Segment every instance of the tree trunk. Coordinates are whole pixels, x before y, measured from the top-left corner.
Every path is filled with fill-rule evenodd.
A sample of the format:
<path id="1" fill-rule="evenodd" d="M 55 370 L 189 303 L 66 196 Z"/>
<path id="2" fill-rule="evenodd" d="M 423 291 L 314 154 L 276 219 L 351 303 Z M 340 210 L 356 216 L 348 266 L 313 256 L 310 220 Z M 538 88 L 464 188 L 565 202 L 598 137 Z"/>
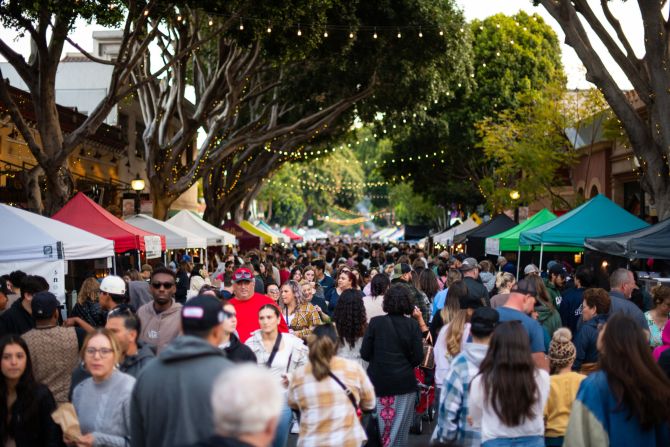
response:
<path id="1" fill-rule="evenodd" d="M 149 178 L 151 187 L 150 194 L 152 202 L 152 211 L 153 217 L 163 221 L 167 219 L 170 206 L 177 200 L 178 196 L 167 192 L 167 186 L 160 176 L 156 175 Z"/>
<path id="2" fill-rule="evenodd" d="M 42 200 L 42 196 L 39 183 L 39 178 L 44 172 L 40 166 L 36 166 L 31 169 L 22 171 L 20 177 L 25 195 L 28 209 L 32 211 L 40 214 L 43 212 L 44 206 Z"/>
<path id="3" fill-rule="evenodd" d="M 312 218 L 313 212 L 312 206 L 310 205 L 309 204 L 300 222 L 299 226 L 302 227 L 307 225 L 308 220 Z"/>
<path id="4" fill-rule="evenodd" d="M 46 189 L 43 194 L 44 202 L 44 214 L 50 216 L 54 214 L 62 208 L 73 195 L 75 187 L 73 179 L 68 168 L 64 166 L 59 167 L 54 165 L 53 169 L 50 165 L 45 174 L 46 182 Z"/>

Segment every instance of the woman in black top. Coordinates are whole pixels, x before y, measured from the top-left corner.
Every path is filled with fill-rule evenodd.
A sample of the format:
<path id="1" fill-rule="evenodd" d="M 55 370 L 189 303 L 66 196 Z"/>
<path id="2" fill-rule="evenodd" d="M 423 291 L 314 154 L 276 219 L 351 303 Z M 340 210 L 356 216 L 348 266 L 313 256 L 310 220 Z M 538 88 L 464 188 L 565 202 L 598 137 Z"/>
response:
<path id="1" fill-rule="evenodd" d="M 372 318 L 365 333 L 360 352 L 363 359 L 369 362 L 368 374 L 374 386 L 377 397 L 377 411 L 379 415 L 379 425 L 382 444 L 402 447 L 408 444 L 409 429 L 413 419 L 417 385 L 413 369 L 419 365 L 423 357 L 422 335 L 418 322 L 408 316 L 414 312 L 414 305 L 408 289 L 399 283 L 389 288 L 384 297 L 383 310 L 388 314 Z"/>
<path id="2" fill-rule="evenodd" d="M 16 447 L 54 447 L 63 445 L 61 431 L 51 418 L 51 414 L 56 408 L 56 404 L 52 394 L 46 385 L 37 383 L 34 379 L 29 351 L 27 346 L 23 339 L 16 335 L 7 335 L 0 340 L 1 366 L 2 377 L 0 381 L 0 442 L 3 446 L 11 445 L 12 439 Z"/>

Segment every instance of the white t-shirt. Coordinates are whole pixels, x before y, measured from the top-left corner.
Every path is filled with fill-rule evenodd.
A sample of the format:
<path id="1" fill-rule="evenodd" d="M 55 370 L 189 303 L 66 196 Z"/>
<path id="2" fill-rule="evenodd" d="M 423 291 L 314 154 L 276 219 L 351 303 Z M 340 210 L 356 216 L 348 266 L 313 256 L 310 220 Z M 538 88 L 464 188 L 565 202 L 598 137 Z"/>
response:
<path id="1" fill-rule="evenodd" d="M 435 386 L 442 389 L 445 380 L 451 369 L 451 363 L 454 357 L 447 351 L 446 342 L 447 334 L 450 322 L 442 327 L 434 344 L 435 374 Z M 461 343 L 461 353 L 464 349 L 470 334 L 470 323 L 466 323 L 464 327 Z"/>
<path id="2" fill-rule="evenodd" d="M 473 426 L 481 426 L 482 443 L 494 439 L 530 436 L 544 436 L 545 430 L 543 416 L 543 411 L 548 399 L 550 384 L 550 376 L 545 370 L 536 368 L 535 379 L 539 392 L 539 398 L 532 407 L 534 417 L 523 421 L 519 426 L 511 427 L 504 424 L 495 413 L 490 402 L 484 402 L 484 390 L 481 380 L 481 375 L 477 375 L 471 383 L 469 393 L 468 412 L 474 421 Z"/>

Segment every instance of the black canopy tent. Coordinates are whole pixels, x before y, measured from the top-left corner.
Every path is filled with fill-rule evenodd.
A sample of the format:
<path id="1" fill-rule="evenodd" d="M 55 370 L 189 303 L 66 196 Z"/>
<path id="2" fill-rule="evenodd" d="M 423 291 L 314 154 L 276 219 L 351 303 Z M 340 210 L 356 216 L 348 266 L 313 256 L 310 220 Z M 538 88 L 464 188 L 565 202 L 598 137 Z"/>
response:
<path id="1" fill-rule="evenodd" d="M 498 214 L 487 223 L 476 228 L 472 232 L 468 232 L 465 240 L 466 246 L 466 252 L 470 255 L 477 258 L 485 256 L 485 242 L 487 237 L 493 236 L 509 229 L 517 225 L 514 221 L 504 214 Z"/>
<path id="2" fill-rule="evenodd" d="M 670 218 L 655 225 L 643 228 L 639 230 L 596 238 L 587 238 L 584 245 L 589 249 L 616 256 L 632 259 L 647 258 L 666 259 L 670 259 Z"/>

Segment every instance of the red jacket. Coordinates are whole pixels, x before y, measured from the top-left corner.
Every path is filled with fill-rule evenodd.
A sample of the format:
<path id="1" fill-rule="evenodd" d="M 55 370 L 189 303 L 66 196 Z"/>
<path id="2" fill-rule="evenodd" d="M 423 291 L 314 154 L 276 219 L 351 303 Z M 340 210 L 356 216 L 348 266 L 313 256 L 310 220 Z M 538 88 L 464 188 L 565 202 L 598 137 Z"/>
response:
<path id="1" fill-rule="evenodd" d="M 277 306 L 276 302 L 267 296 L 256 292 L 249 300 L 243 301 L 233 297 L 229 302 L 235 307 L 237 314 L 237 331 L 241 342 L 244 343 L 250 336 L 252 332 L 259 329 L 258 312 L 263 305 L 270 304 Z M 288 333 L 288 327 L 283 317 L 280 317 L 279 332 Z"/>

